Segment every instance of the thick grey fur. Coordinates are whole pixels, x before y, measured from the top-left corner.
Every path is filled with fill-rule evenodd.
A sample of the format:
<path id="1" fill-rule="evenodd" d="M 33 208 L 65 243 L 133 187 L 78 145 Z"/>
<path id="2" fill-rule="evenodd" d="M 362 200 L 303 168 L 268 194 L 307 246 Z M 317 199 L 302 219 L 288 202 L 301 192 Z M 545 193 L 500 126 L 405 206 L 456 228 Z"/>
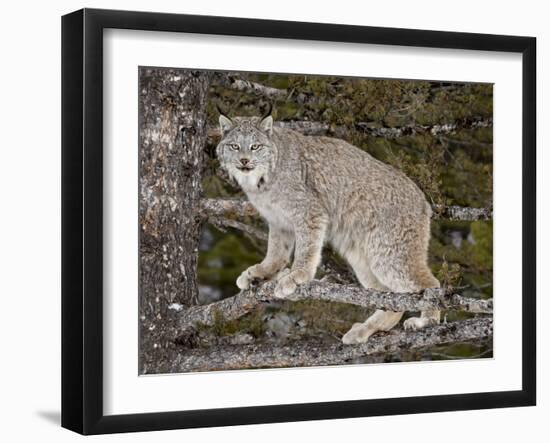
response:
<path id="1" fill-rule="evenodd" d="M 223 168 L 234 178 L 269 225 L 268 251 L 262 262 L 247 269 L 237 280 L 237 287 L 247 289 L 253 279 L 278 279 L 275 296 L 283 298 L 293 293 L 296 287 L 312 280 L 320 263 L 323 244 L 328 241 L 348 262 L 364 287 L 393 292 L 413 292 L 440 286 L 426 262 L 430 233 L 431 208 L 421 190 L 404 173 L 376 159 L 367 153 L 343 140 L 326 137 L 305 136 L 293 130 L 273 127 L 273 117 L 228 117 L 221 115 L 219 120 L 222 137 L 217 148 L 217 155 Z M 398 323 L 404 313 L 378 310 L 363 323 L 357 323 L 343 336 L 343 342 L 349 344 L 366 342 L 373 333 L 390 329 Z M 419 329 L 440 321 L 440 311 L 424 311 L 421 316 L 408 319 L 404 324 L 406 329 Z M 294 251 L 293 265 L 287 269 Z"/>

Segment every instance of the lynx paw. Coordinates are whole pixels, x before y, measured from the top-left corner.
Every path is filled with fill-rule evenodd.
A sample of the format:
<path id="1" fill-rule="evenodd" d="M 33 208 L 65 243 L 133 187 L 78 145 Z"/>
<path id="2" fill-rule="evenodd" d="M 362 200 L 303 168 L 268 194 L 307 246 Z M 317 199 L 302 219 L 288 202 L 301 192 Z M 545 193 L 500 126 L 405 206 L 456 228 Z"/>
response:
<path id="1" fill-rule="evenodd" d="M 305 272 L 301 270 L 297 270 L 291 271 L 286 269 L 277 274 L 277 280 L 278 282 L 274 292 L 274 298 L 284 298 L 292 294 L 296 291 L 297 286 L 301 284 L 306 283 L 308 280 L 307 276 Z"/>
<path id="2" fill-rule="evenodd" d="M 427 317 L 411 317 L 403 322 L 403 326 L 405 330 L 412 330 L 414 331 L 422 329 L 428 326 L 432 326 L 438 323 L 435 319 Z"/>
<path id="3" fill-rule="evenodd" d="M 237 287 L 242 290 L 248 289 L 250 287 L 250 283 L 251 279 L 250 279 L 247 271 L 245 271 L 237 278 L 236 283 Z"/>
<path id="4" fill-rule="evenodd" d="M 296 283 L 293 279 L 291 273 L 279 279 L 276 287 L 274 293 L 274 298 L 283 298 L 294 293 L 297 287 Z"/>
<path id="5" fill-rule="evenodd" d="M 371 336 L 374 331 L 363 323 L 355 323 L 352 327 L 342 338 L 342 342 L 347 345 L 354 344 L 364 343 L 368 341 L 369 337 Z"/>
<path id="6" fill-rule="evenodd" d="M 241 275 L 237 278 L 236 283 L 237 287 L 242 290 L 249 289 L 252 283 L 256 280 L 263 279 L 264 277 L 261 269 L 258 264 L 250 267 L 241 273 Z"/>
<path id="7" fill-rule="evenodd" d="M 286 267 L 281 270 L 274 276 L 274 280 L 277 281 L 281 280 L 284 277 L 290 274 L 291 271 L 290 268 Z"/>

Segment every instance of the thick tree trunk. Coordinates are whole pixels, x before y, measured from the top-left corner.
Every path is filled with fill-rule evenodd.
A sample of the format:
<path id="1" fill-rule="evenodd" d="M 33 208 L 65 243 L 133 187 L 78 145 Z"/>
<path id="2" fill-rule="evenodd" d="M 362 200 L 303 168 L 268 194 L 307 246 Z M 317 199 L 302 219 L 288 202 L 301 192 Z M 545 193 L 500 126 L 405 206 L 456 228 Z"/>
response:
<path id="1" fill-rule="evenodd" d="M 168 307 L 172 302 L 187 306 L 195 305 L 197 298 L 196 275 L 200 221 L 197 216 L 200 202 L 202 153 L 206 138 L 206 113 L 205 108 L 209 83 L 209 73 L 170 69 L 139 68 L 140 159 L 139 172 L 140 272 L 140 367 L 142 372 L 150 372 L 165 359 L 175 334 L 175 325 L 173 315 Z"/>

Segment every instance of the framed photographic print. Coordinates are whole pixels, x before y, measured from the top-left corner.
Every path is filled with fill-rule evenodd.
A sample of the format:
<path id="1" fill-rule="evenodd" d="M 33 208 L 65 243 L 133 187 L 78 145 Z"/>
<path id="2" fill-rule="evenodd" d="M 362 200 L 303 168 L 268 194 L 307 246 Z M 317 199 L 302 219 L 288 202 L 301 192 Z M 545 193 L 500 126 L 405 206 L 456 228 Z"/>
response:
<path id="1" fill-rule="evenodd" d="M 536 300 L 535 71 L 535 38 L 216 17 L 83 9 L 62 17 L 62 253 L 62 426 L 84 434 L 93 434 L 535 405 L 536 396 L 535 313 Z"/>

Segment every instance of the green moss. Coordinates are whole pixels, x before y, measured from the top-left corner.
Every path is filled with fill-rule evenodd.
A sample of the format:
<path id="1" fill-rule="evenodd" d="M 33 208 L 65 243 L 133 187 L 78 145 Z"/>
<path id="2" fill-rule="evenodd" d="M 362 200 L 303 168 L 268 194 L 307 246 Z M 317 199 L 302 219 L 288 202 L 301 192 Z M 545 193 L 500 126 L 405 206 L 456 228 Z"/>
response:
<path id="1" fill-rule="evenodd" d="M 460 285 L 461 277 L 461 266 L 457 263 L 453 263 L 449 265 L 444 256 L 443 261 L 436 275 L 442 287 L 456 287 Z"/>
<path id="2" fill-rule="evenodd" d="M 209 327 L 202 324 L 196 326 L 201 330 L 207 330 L 219 337 L 233 335 L 239 333 L 247 333 L 256 338 L 260 338 L 265 332 L 265 325 L 262 318 L 262 311 L 260 307 L 250 313 L 238 319 L 232 320 L 226 320 L 221 311 L 214 311 L 214 320 L 213 325 Z"/>
<path id="3" fill-rule="evenodd" d="M 492 340 L 488 340 L 482 343 L 458 343 L 450 345 L 438 346 L 431 349 L 431 360 L 447 360 L 469 358 L 490 358 L 493 356 L 492 351 Z"/>
<path id="4" fill-rule="evenodd" d="M 198 280 L 199 284 L 213 287 L 221 290 L 223 297 L 234 295 L 238 291 L 235 284 L 237 277 L 246 269 L 262 260 L 265 250 L 261 250 L 248 239 L 242 236 L 240 232 L 229 230 L 225 233 L 220 231 L 208 224 L 206 228 L 213 238 L 213 246 L 203 251 L 199 251 L 198 272 Z"/>
<path id="5" fill-rule="evenodd" d="M 304 319 L 309 329 L 317 331 L 322 334 L 326 334 L 338 337 L 347 332 L 354 323 L 359 322 L 364 322 L 372 312 L 366 308 L 342 303 L 328 302 L 313 300 L 305 300 L 293 302 L 285 302 L 282 308 L 283 311 L 298 315 Z"/>
<path id="6" fill-rule="evenodd" d="M 487 269 L 492 268 L 493 258 L 493 230 L 492 221 L 484 222 L 480 221 L 476 221 L 471 223 L 471 233 L 475 243 L 472 246 L 472 258 L 478 267 Z"/>
<path id="7" fill-rule="evenodd" d="M 492 268 L 492 221 L 461 222 L 444 220 L 432 221 L 432 234 L 429 252 L 429 260 L 433 271 L 443 284 L 448 280 L 454 281 L 450 286 L 463 285 L 469 287 L 464 295 L 485 298 L 492 297 L 492 281 L 493 277 Z M 459 248 L 455 247 L 449 239 L 449 234 L 453 230 L 461 233 L 463 239 Z"/>

